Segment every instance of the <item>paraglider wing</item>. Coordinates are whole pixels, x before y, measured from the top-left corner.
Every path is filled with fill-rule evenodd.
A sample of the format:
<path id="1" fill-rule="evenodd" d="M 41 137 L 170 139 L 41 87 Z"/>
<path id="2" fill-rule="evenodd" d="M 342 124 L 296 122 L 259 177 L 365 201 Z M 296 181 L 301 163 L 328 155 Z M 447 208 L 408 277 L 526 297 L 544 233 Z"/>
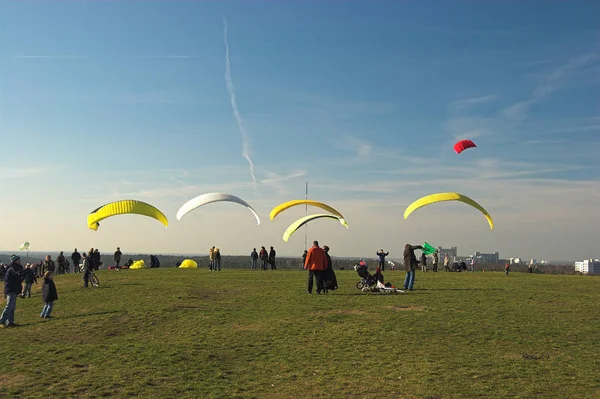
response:
<path id="1" fill-rule="evenodd" d="M 30 246 L 30 243 L 28 242 L 24 242 L 20 245 L 19 249 L 22 250 L 29 250 Z"/>
<path id="2" fill-rule="evenodd" d="M 488 212 L 479 204 L 467 196 L 453 192 L 449 192 L 447 193 L 441 193 L 433 194 L 420 198 L 408 206 L 404 213 L 404 219 L 407 219 L 410 214 L 417 209 L 430 204 L 446 201 L 460 201 L 469 205 L 477 209 L 484 214 L 492 230 L 494 225 L 492 219 Z"/>
<path id="3" fill-rule="evenodd" d="M 180 220 L 185 215 L 191 211 L 201 206 L 211 203 L 223 201 L 227 201 L 237 203 L 246 207 L 252 212 L 256 219 L 258 225 L 260 225 L 260 219 L 258 215 L 255 211 L 247 202 L 236 196 L 230 194 L 222 193 L 206 193 L 198 196 L 192 199 L 187 202 L 181 207 L 177 213 L 177 219 Z"/>
<path id="4" fill-rule="evenodd" d="M 185 259 L 179 266 L 179 268 L 196 268 L 198 267 L 197 262 L 191 259 Z"/>
<path id="5" fill-rule="evenodd" d="M 343 216 L 340 212 L 328 205 L 324 203 L 316 201 L 310 200 L 293 200 L 281 204 L 272 209 L 270 216 L 270 220 L 274 220 L 277 215 L 287 209 L 296 206 L 305 204 L 318 207 L 327 211 L 339 217 L 341 222 L 344 226 L 348 227 L 348 226 Z"/>
<path id="6" fill-rule="evenodd" d="M 306 223 L 315 219 L 322 218 L 330 218 L 339 220 L 342 225 L 344 225 L 344 220 L 336 215 L 326 214 L 311 214 L 313 215 L 308 215 L 301 218 L 292 223 L 285 231 L 283 235 L 283 240 L 287 243 L 291 235 Z M 349 227 L 345 224 L 346 228 Z"/>
<path id="7" fill-rule="evenodd" d="M 142 201 L 132 200 L 121 200 L 104 205 L 96 209 L 89 214 L 87 219 L 88 227 L 93 230 L 97 230 L 99 226 L 99 221 L 112 216 L 124 214 L 137 214 L 154 218 L 162 223 L 166 227 L 168 227 L 168 219 L 162 212 L 155 207 Z"/>
<path id="8" fill-rule="evenodd" d="M 462 141 L 458 141 L 454 146 L 454 149 L 457 154 L 459 154 L 466 149 L 476 147 L 476 146 L 473 141 L 469 140 L 460 140 Z"/>

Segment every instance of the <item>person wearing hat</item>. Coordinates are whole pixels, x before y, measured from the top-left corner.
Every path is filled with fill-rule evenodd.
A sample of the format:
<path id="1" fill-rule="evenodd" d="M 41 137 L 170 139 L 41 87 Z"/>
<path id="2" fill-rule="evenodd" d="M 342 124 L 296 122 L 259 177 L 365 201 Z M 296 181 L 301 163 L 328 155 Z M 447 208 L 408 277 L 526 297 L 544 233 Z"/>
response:
<path id="1" fill-rule="evenodd" d="M 19 256 L 13 254 L 9 257 L 11 263 L 6 271 L 4 283 L 4 292 L 6 299 L 6 306 L 0 317 L 0 328 L 18 326 L 14 321 L 14 317 L 16 306 L 17 297 L 18 297 L 22 290 L 23 270 Z"/>

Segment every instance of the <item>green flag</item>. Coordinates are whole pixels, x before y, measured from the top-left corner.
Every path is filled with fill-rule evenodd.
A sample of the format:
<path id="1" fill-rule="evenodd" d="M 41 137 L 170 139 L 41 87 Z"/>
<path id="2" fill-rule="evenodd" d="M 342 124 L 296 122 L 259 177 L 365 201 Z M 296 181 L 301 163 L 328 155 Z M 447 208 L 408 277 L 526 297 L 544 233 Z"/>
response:
<path id="1" fill-rule="evenodd" d="M 437 251 L 436 250 L 433 246 L 431 246 L 426 240 L 423 245 L 423 253 L 426 253 L 424 254 L 429 255 Z"/>

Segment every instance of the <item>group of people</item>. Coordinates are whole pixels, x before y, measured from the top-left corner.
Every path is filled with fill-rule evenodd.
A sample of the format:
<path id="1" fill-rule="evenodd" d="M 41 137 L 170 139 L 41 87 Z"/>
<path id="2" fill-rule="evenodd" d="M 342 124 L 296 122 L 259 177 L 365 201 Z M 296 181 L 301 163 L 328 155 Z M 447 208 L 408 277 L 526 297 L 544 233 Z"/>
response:
<path id="1" fill-rule="evenodd" d="M 6 298 L 6 305 L 0 317 L 0 328 L 11 327 L 15 327 L 19 325 L 15 322 L 15 314 L 17 297 L 26 298 L 31 298 L 31 287 L 33 283 L 37 284 L 37 279 L 31 265 L 23 267 L 19 256 L 14 254 L 10 256 L 10 264 L 7 266 L 4 277 L 4 294 Z M 42 296 L 42 300 L 44 304 L 40 317 L 46 319 L 51 318 L 54 303 L 58 298 L 57 289 L 52 277 L 54 271 L 44 271 L 43 275 Z M 25 287 L 22 286 L 25 282 Z"/>
<path id="2" fill-rule="evenodd" d="M 213 247 L 209 249 L 209 270 L 212 271 L 221 271 L 221 256 L 220 249 L 217 247 L 213 246 Z"/>
<path id="3" fill-rule="evenodd" d="M 314 241 L 313 246 L 306 251 L 304 258 L 304 269 L 309 271 L 306 294 L 312 294 L 313 286 L 313 280 L 316 280 L 316 294 L 326 294 L 330 290 L 334 290 L 338 288 L 337 284 L 337 280 L 334 272 L 331 258 L 329 254 L 329 247 L 326 245 L 321 248 L 319 245 L 318 241 Z"/>
<path id="4" fill-rule="evenodd" d="M 250 255 L 251 261 L 251 270 L 258 270 L 258 261 L 261 260 L 261 266 L 260 266 L 262 270 L 268 270 L 270 264 L 271 270 L 276 270 L 276 264 L 275 260 L 276 256 L 276 252 L 273 246 L 270 246 L 270 250 L 267 252 L 265 246 L 261 246 L 260 252 L 257 252 L 255 247 Z"/>

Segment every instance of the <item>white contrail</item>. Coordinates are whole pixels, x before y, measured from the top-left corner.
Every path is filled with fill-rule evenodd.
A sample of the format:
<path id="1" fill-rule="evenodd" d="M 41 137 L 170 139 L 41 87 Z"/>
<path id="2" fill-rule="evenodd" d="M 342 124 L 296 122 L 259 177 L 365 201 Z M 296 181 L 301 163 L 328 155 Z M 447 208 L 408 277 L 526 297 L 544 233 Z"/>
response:
<path id="1" fill-rule="evenodd" d="M 234 116 L 237 122 L 242 137 L 243 145 L 243 149 L 242 154 L 249 164 L 250 168 L 250 172 L 256 192 L 258 192 L 257 187 L 257 180 L 254 171 L 254 166 L 249 154 L 250 150 L 249 138 L 242 119 L 238 109 L 235 94 L 235 90 L 231 74 L 231 65 L 229 55 L 229 49 L 227 35 L 227 20 L 224 18 L 224 39 L 225 47 L 226 71 L 225 76 L 231 104 Z"/>

